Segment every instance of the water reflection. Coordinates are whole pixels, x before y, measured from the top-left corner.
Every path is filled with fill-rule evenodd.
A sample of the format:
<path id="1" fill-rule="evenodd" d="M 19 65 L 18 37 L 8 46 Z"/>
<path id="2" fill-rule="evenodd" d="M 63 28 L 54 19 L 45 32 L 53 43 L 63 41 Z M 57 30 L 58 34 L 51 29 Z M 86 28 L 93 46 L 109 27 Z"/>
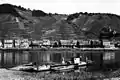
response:
<path id="1" fill-rule="evenodd" d="M 114 62 L 115 60 L 115 52 L 105 52 L 103 55 L 104 64 L 105 63 Z"/>
<path id="2" fill-rule="evenodd" d="M 19 65 L 24 64 L 31 62 L 37 62 L 39 65 L 45 63 L 61 63 L 62 59 L 63 56 L 66 59 L 64 60 L 69 60 L 73 57 L 75 57 L 82 56 L 84 61 L 86 58 L 86 57 L 91 60 L 95 62 L 95 64 L 91 67 L 87 67 L 89 68 L 94 69 L 109 68 L 107 67 L 112 68 L 116 68 L 120 67 L 120 60 L 119 55 L 120 57 L 119 51 L 113 51 L 115 52 L 111 51 L 103 52 L 105 51 L 99 52 L 95 51 L 89 52 L 91 51 L 87 52 L 76 52 L 78 53 L 72 52 L 63 51 L 61 52 L 56 52 L 52 51 L 54 52 L 44 51 L 30 51 L 32 52 L 24 51 L 8 52 L 0 51 L 0 67 L 11 67 Z"/>

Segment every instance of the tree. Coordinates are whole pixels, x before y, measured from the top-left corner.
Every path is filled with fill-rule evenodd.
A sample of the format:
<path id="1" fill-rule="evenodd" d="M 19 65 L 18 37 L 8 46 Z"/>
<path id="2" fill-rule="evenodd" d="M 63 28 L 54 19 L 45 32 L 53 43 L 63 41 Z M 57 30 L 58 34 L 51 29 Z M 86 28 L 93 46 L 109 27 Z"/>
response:
<path id="1" fill-rule="evenodd" d="M 76 46 L 76 47 L 80 48 L 80 44 L 79 41 L 77 41 Z"/>
<path id="2" fill-rule="evenodd" d="M 58 43 L 59 48 L 60 47 L 62 46 L 62 45 L 60 41 Z"/>
<path id="3" fill-rule="evenodd" d="M 53 46 L 54 47 L 58 47 L 58 45 L 56 41 Z"/>
<path id="4" fill-rule="evenodd" d="M 70 15 L 69 15 L 67 19 L 67 21 L 74 20 L 72 19 L 76 18 L 81 14 L 77 13 L 75 13 Z"/>
<path id="5" fill-rule="evenodd" d="M 48 15 L 47 14 L 47 13 L 44 12 L 40 10 L 33 10 L 32 12 L 32 16 L 38 17 L 43 16 L 43 17 Z"/>

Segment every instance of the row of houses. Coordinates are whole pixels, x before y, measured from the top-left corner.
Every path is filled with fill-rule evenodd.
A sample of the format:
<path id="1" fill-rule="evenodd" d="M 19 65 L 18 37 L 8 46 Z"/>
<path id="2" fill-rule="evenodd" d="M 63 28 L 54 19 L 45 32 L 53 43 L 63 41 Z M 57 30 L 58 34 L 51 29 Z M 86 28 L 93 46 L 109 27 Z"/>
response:
<path id="1" fill-rule="evenodd" d="M 22 40 L 0 40 L 0 48 L 28 48 L 30 43 L 28 40 L 29 39 L 24 39 Z"/>
<path id="2" fill-rule="evenodd" d="M 108 47 L 115 47 L 115 44 L 117 44 L 113 41 L 105 40 L 99 41 L 101 40 L 61 40 L 57 41 L 43 40 L 31 40 L 33 41 L 26 39 L 20 39 L 16 40 L 0 40 L 0 48 L 23 48 L 38 47 L 44 46 L 47 47 L 75 47 L 73 46 L 80 47 L 103 47 L 101 46 Z"/>

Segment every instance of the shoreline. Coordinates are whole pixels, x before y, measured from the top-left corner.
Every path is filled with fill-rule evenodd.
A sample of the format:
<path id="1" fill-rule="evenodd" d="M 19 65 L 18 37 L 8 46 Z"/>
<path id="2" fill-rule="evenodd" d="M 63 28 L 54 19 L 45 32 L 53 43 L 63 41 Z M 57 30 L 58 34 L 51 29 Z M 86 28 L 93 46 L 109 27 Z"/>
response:
<path id="1" fill-rule="evenodd" d="M 119 51 L 120 49 L 120 48 L 11 48 L 3 49 L 5 48 L 0 48 L 1 51 Z"/>
<path id="2" fill-rule="evenodd" d="M 62 73 L 64 72 L 60 73 L 54 72 L 55 73 L 51 72 L 53 73 L 47 72 L 37 72 L 39 73 L 31 72 L 33 73 L 28 72 L 18 71 L 8 70 L 4 68 L 1 68 L 0 71 L 0 80 L 91 80 L 89 79 L 93 80 L 91 79 L 97 80 L 95 79 L 103 80 L 116 79 L 116 80 L 120 79 L 120 77 L 116 76 L 116 77 L 108 75 L 110 76 L 108 77 L 106 77 L 103 73 L 99 72 L 93 73 L 95 72 L 91 73 L 93 72 L 86 72 L 81 70 L 78 72 L 73 72 L 65 73 L 67 72 Z M 115 72 L 114 70 L 114 72 L 110 72 L 111 74 Z M 118 71 L 120 71 L 119 68 Z"/>

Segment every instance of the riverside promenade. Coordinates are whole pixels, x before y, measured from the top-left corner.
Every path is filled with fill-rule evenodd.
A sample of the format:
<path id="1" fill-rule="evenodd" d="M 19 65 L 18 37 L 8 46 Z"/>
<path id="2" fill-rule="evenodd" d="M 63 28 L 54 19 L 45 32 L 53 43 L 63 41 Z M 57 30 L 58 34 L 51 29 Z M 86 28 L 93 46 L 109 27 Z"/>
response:
<path id="1" fill-rule="evenodd" d="M 47 47 L 49 48 L 45 47 L 43 48 L 0 48 L 1 51 L 119 51 L 120 49 L 120 48 L 63 48 L 61 47 L 57 48 L 53 48 Z"/>

